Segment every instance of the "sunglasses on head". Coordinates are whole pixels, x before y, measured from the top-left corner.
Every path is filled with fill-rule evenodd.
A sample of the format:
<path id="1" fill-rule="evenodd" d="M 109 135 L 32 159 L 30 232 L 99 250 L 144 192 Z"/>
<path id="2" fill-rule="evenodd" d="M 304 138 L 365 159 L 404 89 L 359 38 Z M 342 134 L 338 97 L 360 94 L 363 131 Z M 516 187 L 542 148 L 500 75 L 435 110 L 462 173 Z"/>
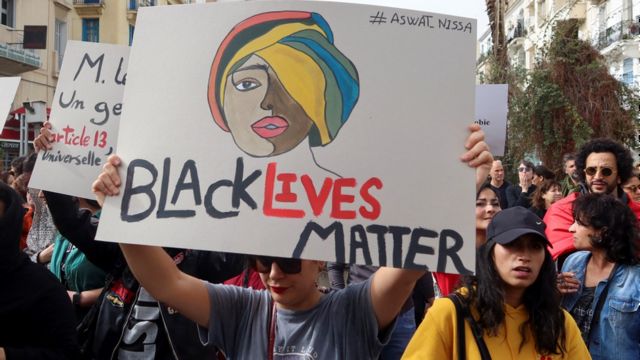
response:
<path id="1" fill-rule="evenodd" d="M 249 257 L 250 267 L 256 271 L 260 273 L 266 274 L 271 272 L 272 264 L 276 263 L 282 272 L 289 274 L 297 274 L 301 272 L 301 259 L 294 259 L 275 257 L 259 256 Z"/>
<path id="2" fill-rule="evenodd" d="M 596 175 L 599 170 L 602 175 L 602 176 L 607 177 L 613 174 L 614 172 L 615 171 L 611 168 L 605 167 L 596 168 L 598 167 L 586 167 L 584 171 L 586 175 L 592 176 Z"/>
<path id="3" fill-rule="evenodd" d="M 526 172 L 530 170 L 530 168 L 528 167 L 519 167 L 518 170 L 520 172 Z"/>

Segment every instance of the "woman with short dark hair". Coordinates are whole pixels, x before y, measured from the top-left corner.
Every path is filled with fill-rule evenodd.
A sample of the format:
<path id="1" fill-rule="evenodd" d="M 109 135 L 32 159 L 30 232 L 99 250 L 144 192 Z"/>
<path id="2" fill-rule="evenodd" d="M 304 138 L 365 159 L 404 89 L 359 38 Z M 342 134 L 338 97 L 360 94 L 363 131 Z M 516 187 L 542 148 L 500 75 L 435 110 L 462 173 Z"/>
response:
<path id="1" fill-rule="evenodd" d="M 559 279 L 558 287 L 564 295 L 562 304 L 576 320 L 593 359 L 640 359 L 640 260 L 638 256 L 638 224 L 636 216 L 626 205 L 609 195 L 599 194 L 587 194 L 577 198 L 574 204 L 574 223 L 569 229 L 573 234 L 575 248 L 579 251 L 569 256 L 564 263 Z"/>
<path id="2" fill-rule="evenodd" d="M 506 189 L 508 207 L 521 206 L 527 208 L 531 207 L 531 197 L 537 186 L 533 184 L 533 180 L 534 174 L 533 170 L 534 166 L 532 162 L 524 160 L 519 163 L 518 169 L 518 184 L 513 184 Z"/>
<path id="3" fill-rule="evenodd" d="M 532 205 L 530 210 L 542 219 L 545 215 L 547 210 L 551 207 L 551 205 L 562 198 L 561 184 L 554 180 L 547 180 L 538 185 L 531 198 Z"/>
<path id="4" fill-rule="evenodd" d="M 555 180 L 555 174 L 549 169 L 543 165 L 538 165 L 533 168 L 533 178 L 532 183 L 537 186 L 539 186 L 542 182 L 550 180 Z"/>

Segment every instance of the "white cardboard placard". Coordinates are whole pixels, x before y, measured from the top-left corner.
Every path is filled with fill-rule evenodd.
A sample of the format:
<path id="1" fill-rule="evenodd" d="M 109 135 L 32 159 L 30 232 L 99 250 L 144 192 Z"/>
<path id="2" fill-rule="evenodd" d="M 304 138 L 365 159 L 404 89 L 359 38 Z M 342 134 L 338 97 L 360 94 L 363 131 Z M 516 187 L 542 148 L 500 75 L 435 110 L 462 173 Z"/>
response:
<path id="1" fill-rule="evenodd" d="M 491 150 L 493 156 L 504 156 L 506 137 L 506 133 L 508 106 L 508 84 L 481 84 L 476 86 L 476 123 L 480 124 L 485 134 L 485 139 Z"/>
<path id="2" fill-rule="evenodd" d="M 145 8 L 139 10 L 124 99 L 126 107 L 118 134 L 118 153 L 123 160 L 121 196 L 106 199 L 97 236 L 101 240 L 333 261 L 462 272 L 475 270 L 474 171 L 460 161 L 469 121 L 473 117 L 476 20 L 385 7 L 323 2 L 262 1 Z"/>
<path id="3" fill-rule="evenodd" d="M 0 77 L 0 123 L 3 125 L 0 128 L 0 133 L 2 130 L 6 122 L 9 113 L 18 87 L 20 82 L 21 77 Z"/>
<path id="4" fill-rule="evenodd" d="M 114 152 L 117 139 L 117 131 L 122 110 L 122 100 L 127 74 L 129 47 L 125 46 L 97 43 L 70 41 L 67 45 L 49 119 L 54 137 L 53 150 L 40 151 L 30 182 L 30 187 L 92 199 L 91 185 L 100 172 L 109 154 Z"/>

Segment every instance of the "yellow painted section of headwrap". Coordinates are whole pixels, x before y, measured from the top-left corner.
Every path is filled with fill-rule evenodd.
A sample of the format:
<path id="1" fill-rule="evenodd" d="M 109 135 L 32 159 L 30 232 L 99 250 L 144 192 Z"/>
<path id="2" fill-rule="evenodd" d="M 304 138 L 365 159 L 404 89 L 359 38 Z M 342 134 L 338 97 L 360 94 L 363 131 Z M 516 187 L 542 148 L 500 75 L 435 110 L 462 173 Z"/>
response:
<path id="1" fill-rule="evenodd" d="M 231 67 L 245 57 L 262 49 L 270 46 L 276 43 L 286 37 L 297 32 L 308 29 L 316 31 L 326 36 L 325 32 L 318 25 L 307 25 L 297 22 L 299 23 L 289 23 L 280 25 L 275 27 L 263 35 L 249 42 L 237 51 L 237 52 L 227 64 L 222 75 L 219 89 L 220 99 L 220 103 L 224 105 L 224 91 Z"/>
<path id="2" fill-rule="evenodd" d="M 268 63 L 277 75 L 280 81 L 289 94 L 304 110 L 318 128 L 322 144 L 326 144 L 331 141 L 327 127 L 325 116 L 325 94 L 326 82 L 324 74 L 319 66 L 312 58 L 296 49 L 283 44 L 274 44 L 274 45 L 261 50 L 255 53 Z"/>

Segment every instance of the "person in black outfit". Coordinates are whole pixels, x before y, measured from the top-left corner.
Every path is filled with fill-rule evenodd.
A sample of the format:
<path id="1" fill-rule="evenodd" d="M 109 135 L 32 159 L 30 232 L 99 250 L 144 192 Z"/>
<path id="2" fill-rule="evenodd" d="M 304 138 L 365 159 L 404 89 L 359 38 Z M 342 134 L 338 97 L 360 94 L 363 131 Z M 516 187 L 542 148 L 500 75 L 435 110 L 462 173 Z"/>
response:
<path id="1" fill-rule="evenodd" d="M 509 187 L 506 191 L 508 207 L 521 206 L 527 208 L 531 207 L 531 197 L 536 188 L 536 186 L 532 184 L 533 178 L 533 169 L 534 165 L 530 161 L 524 160 L 518 165 L 519 185 L 514 184 Z"/>
<path id="2" fill-rule="evenodd" d="M 152 297 L 141 287 L 130 271 L 117 243 L 94 241 L 97 228 L 97 221 L 88 210 L 80 209 L 70 196 L 44 191 L 45 196 L 55 223 L 60 233 L 85 254 L 88 260 L 108 273 L 110 278 L 93 310 L 99 312 L 94 324 L 84 324 L 90 326 L 88 339 L 82 339 L 84 354 L 87 358 L 98 359 L 129 359 L 138 358 L 144 354 L 145 358 L 156 359 L 196 359 L 215 358 L 216 349 L 210 346 L 206 347 L 201 344 L 196 324 Z M 246 256 L 205 251 L 165 248 L 166 252 L 173 257 L 181 270 L 195 277 L 211 282 L 220 283 L 241 273 L 247 265 Z M 85 320 L 90 321 L 92 316 L 86 315 Z"/>
<path id="3" fill-rule="evenodd" d="M 497 195 L 499 200 L 501 209 L 506 209 L 508 206 L 506 191 L 512 185 L 507 181 L 505 179 L 505 173 L 504 168 L 500 160 L 494 160 L 490 172 L 490 176 L 491 178 L 490 183 L 491 187 Z"/>
<path id="4" fill-rule="evenodd" d="M 412 296 L 415 312 L 416 327 L 420 325 L 425 316 L 427 310 L 433 303 L 435 299 L 434 285 L 431 272 L 427 271 L 416 283 Z"/>
<path id="5" fill-rule="evenodd" d="M 197 324 L 183 316 L 175 310 L 155 300 L 137 281 L 129 269 L 118 244 L 107 242 L 95 241 L 98 221 L 88 210 L 80 209 L 70 196 L 43 191 L 57 230 L 83 253 L 89 261 L 106 272 L 108 280 L 102 293 L 79 327 L 81 346 L 84 358 L 93 359 L 211 359 L 217 357 L 217 349 L 211 346 L 203 346 L 199 337 Z M 244 255 L 182 249 L 164 248 L 182 271 L 197 278 L 214 283 L 220 283 L 241 273 L 249 263 Z M 51 149 L 52 136 L 49 122 L 45 123 L 34 143 L 36 150 Z"/>
<path id="6" fill-rule="evenodd" d="M 24 210 L 20 196 L 6 184 L 0 182 L 0 284 L 2 291 L 0 298 L 0 359 L 75 359 L 79 357 L 79 351 L 76 334 L 74 310 L 65 289 L 47 269 L 31 261 L 26 254 L 19 250 L 19 246 Z"/>

